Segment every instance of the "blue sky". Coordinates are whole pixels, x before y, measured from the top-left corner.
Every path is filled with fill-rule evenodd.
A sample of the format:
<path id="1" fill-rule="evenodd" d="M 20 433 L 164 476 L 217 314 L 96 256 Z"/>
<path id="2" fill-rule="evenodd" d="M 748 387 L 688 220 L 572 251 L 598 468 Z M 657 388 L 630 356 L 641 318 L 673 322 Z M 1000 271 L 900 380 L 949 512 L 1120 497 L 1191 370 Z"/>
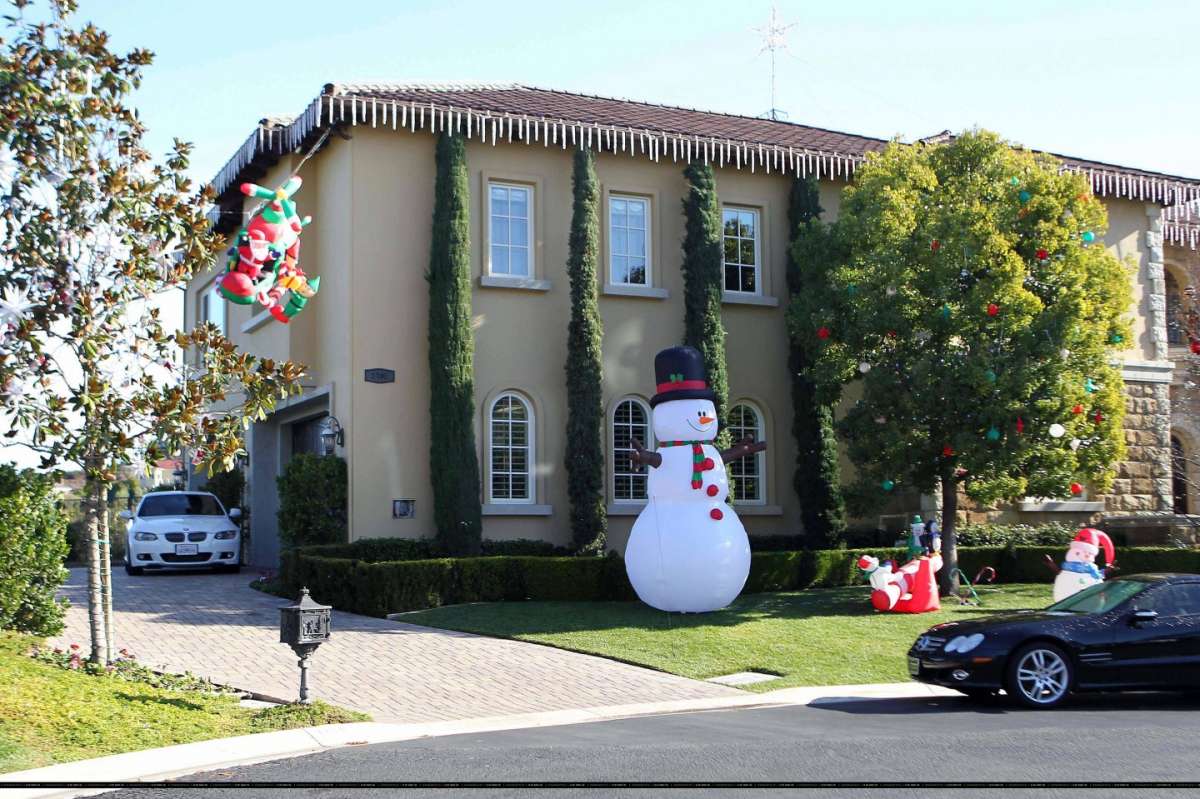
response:
<path id="1" fill-rule="evenodd" d="M 159 152 L 176 136 L 196 143 L 193 170 L 197 178 L 209 179 L 263 116 L 299 112 L 326 82 L 430 80 L 505 81 L 751 115 L 769 109 L 769 61 L 753 28 L 768 21 L 771 0 L 697 0 L 693 2 L 428 0 L 310 2 L 83 0 L 80 14 L 111 32 L 117 49 L 143 45 L 158 55 L 136 100 Z M 1200 29 L 1200 3 L 1166 0 L 1129 2 L 925 0 L 863 0 L 856 2 L 777 2 L 780 20 L 797 24 L 787 34 L 789 50 L 778 57 L 778 104 L 791 121 L 876 136 L 912 138 L 979 125 L 1040 149 L 1200 178 L 1200 109 L 1189 90 L 1200 64 L 1195 32 Z"/>

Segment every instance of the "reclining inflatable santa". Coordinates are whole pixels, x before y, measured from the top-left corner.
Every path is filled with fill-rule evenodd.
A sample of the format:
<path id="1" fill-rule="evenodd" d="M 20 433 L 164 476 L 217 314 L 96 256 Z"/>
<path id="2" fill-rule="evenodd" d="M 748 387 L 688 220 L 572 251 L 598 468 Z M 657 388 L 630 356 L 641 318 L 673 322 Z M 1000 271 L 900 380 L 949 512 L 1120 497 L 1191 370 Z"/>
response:
<path id="1" fill-rule="evenodd" d="M 943 565 L 940 552 L 934 551 L 930 554 L 917 557 L 896 570 L 890 561 L 882 564 L 874 556 L 864 555 L 859 558 L 857 564 L 867 577 L 872 587 L 871 601 L 876 610 L 909 613 L 920 613 L 938 610 L 941 606 L 935 575 Z"/>

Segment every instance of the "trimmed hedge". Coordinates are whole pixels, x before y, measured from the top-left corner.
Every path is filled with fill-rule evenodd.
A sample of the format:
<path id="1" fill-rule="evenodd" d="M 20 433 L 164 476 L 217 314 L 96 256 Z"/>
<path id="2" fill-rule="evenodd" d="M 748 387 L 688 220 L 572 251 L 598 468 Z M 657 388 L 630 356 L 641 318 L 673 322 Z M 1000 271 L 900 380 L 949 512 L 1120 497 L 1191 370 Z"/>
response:
<path id="1" fill-rule="evenodd" d="M 615 601 L 636 599 L 620 556 L 596 557 L 498 556 L 467 558 L 432 558 L 401 560 L 371 560 L 389 549 L 383 542 L 393 539 L 379 539 L 352 544 L 305 547 L 283 552 L 280 580 L 290 596 L 306 585 L 318 600 L 342 610 L 377 616 L 444 605 L 474 602 L 534 600 Z M 753 552 L 750 572 L 743 594 L 858 585 L 864 582 L 855 565 L 859 552 L 851 550 Z M 1056 563 L 1062 560 L 1064 548 L 1048 547 L 965 547 L 958 550 L 960 567 L 971 581 L 984 566 L 991 566 L 997 571 L 997 582 L 1050 582 L 1054 576 L 1043 560 L 1048 553 Z M 1121 575 L 1160 571 L 1200 573 L 1200 550 L 1161 548 L 1124 548 L 1117 551 Z M 901 561 L 904 549 L 870 549 L 877 558 Z"/>

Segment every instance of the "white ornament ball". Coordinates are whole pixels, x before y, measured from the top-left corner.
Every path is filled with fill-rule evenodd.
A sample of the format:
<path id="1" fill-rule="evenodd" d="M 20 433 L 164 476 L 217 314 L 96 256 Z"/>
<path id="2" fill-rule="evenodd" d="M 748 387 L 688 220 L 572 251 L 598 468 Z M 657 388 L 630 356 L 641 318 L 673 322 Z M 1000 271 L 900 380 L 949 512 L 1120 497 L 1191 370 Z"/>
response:
<path id="1" fill-rule="evenodd" d="M 886 296 L 894 296 L 897 292 L 896 287 L 892 286 L 888 286 L 885 290 Z"/>
<path id="2" fill-rule="evenodd" d="M 871 369 L 871 364 L 865 361 L 860 363 L 858 366 L 860 373 L 864 374 L 868 373 Z"/>
<path id="3" fill-rule="evenodd" d="M 1049 426 L 1049 432 L 1050 436 L 1057 439 L 1063 437 L 1065 434 L 1066 430 L 1064 426 L 1058 423 L 1055 423 Z"/>
<path id="4" fill-rule="evenodd" d="M 1065 359 L 1069 358 L 1071 353 L 1069 349 L 1063 348 L 1059 353 L 1061 358 Z"/>

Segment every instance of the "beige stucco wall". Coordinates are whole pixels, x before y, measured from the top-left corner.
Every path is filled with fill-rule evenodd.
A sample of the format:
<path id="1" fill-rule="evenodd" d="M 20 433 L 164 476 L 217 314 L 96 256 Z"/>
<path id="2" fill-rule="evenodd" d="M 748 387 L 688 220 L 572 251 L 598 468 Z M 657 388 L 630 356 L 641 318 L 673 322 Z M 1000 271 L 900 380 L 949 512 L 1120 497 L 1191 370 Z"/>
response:
<path id="1" fill-rule="evenodd" d="M 289 326 L 270 320 L 243 334 L 251 309 L 228 304 L 230 338 L 249 351 L 278 358 L 290 357 L 308 364 L 307 391 L 329 390 L 319 409 L 334 412 L 348 432 L 343 454 L 350 463 L 351 537 L 432 536 L 432 495 L 428 467 L 427 271 L 435 172 L 433 136 L 357 127 L 348 141 L 336 138 L 306 165 L 298 205 L 315 220 L 302 236 L 302 263 L 308 274 L 322 276 L 321 292 Z M 564 457 L 566 332 L 570 307 L 566 264 L 571 216 L 571 150 L 470 141 L 467 148 L 470 194 L 477 445 L 486 504 L 488 480 L 486 412 L 495 396 L 512 389 L 527 397 L 535 409 L 536 508 L 485 507 L 484 536 L 491 539 L 538 538 L 567 544 L 569 535 Z M 777 304 L 724 304 L 731 401 L 750 400 L 764 412 L 767 438 L 765 505 L 743 508 L 741 515 L 751 534 L 799 533 L 800 511 L 791 483 L 795 460 L 786 349 L 786 215 L 790 178 L 728 169 L 716 171 L 721 202 L 755 207 L 760 211 L 763 295 Z M 602 194 L 632 193 L 651 198 L 652 285 L 667 291 L 667 298 L 601 295 L 606 449 L 611 446 L 611 413 L 620 397 L 653 395 L 653 354 L 682 340 L 684 311 L 680 243 L 684 235 L 682 165 L 602 153 L 596 166 Z M 484 286 L 487 182 L 489 178 L 533 185 L 535 278 L 549 282 L 543 290 Z M 1106 201 L 1110 214 L 1106 246 L 1135 263 L 1135 336 L 1129 360 L 1153 360 L 1145 319 L 1150 299 L 1142 293 L 1149 219 L 1143 203 Z M 621 550 L 637 509 L 616 507 L 610 517 L 610 545 Z M 825 221 L 836 219 L 843 183 L 821 183 Z M 391 517 L 391 499 L 416 499 L 416 518 L 402 521 Z M 366 384 L 362 371 L 377 367 L 395 370 L 394 384 Z M 607 204 L 601 205 L 601 288 L 607 277 Z M 199 290 L 212 284 L 208 279 L 194 281 L 185 301 L 190 323 L 196 317 Z M 257 181 L 265 185 L 281 183 L 293 166 L 289 158 Z M 606 501 L 612 503 L 612 486 L 606 468 Z"/>

